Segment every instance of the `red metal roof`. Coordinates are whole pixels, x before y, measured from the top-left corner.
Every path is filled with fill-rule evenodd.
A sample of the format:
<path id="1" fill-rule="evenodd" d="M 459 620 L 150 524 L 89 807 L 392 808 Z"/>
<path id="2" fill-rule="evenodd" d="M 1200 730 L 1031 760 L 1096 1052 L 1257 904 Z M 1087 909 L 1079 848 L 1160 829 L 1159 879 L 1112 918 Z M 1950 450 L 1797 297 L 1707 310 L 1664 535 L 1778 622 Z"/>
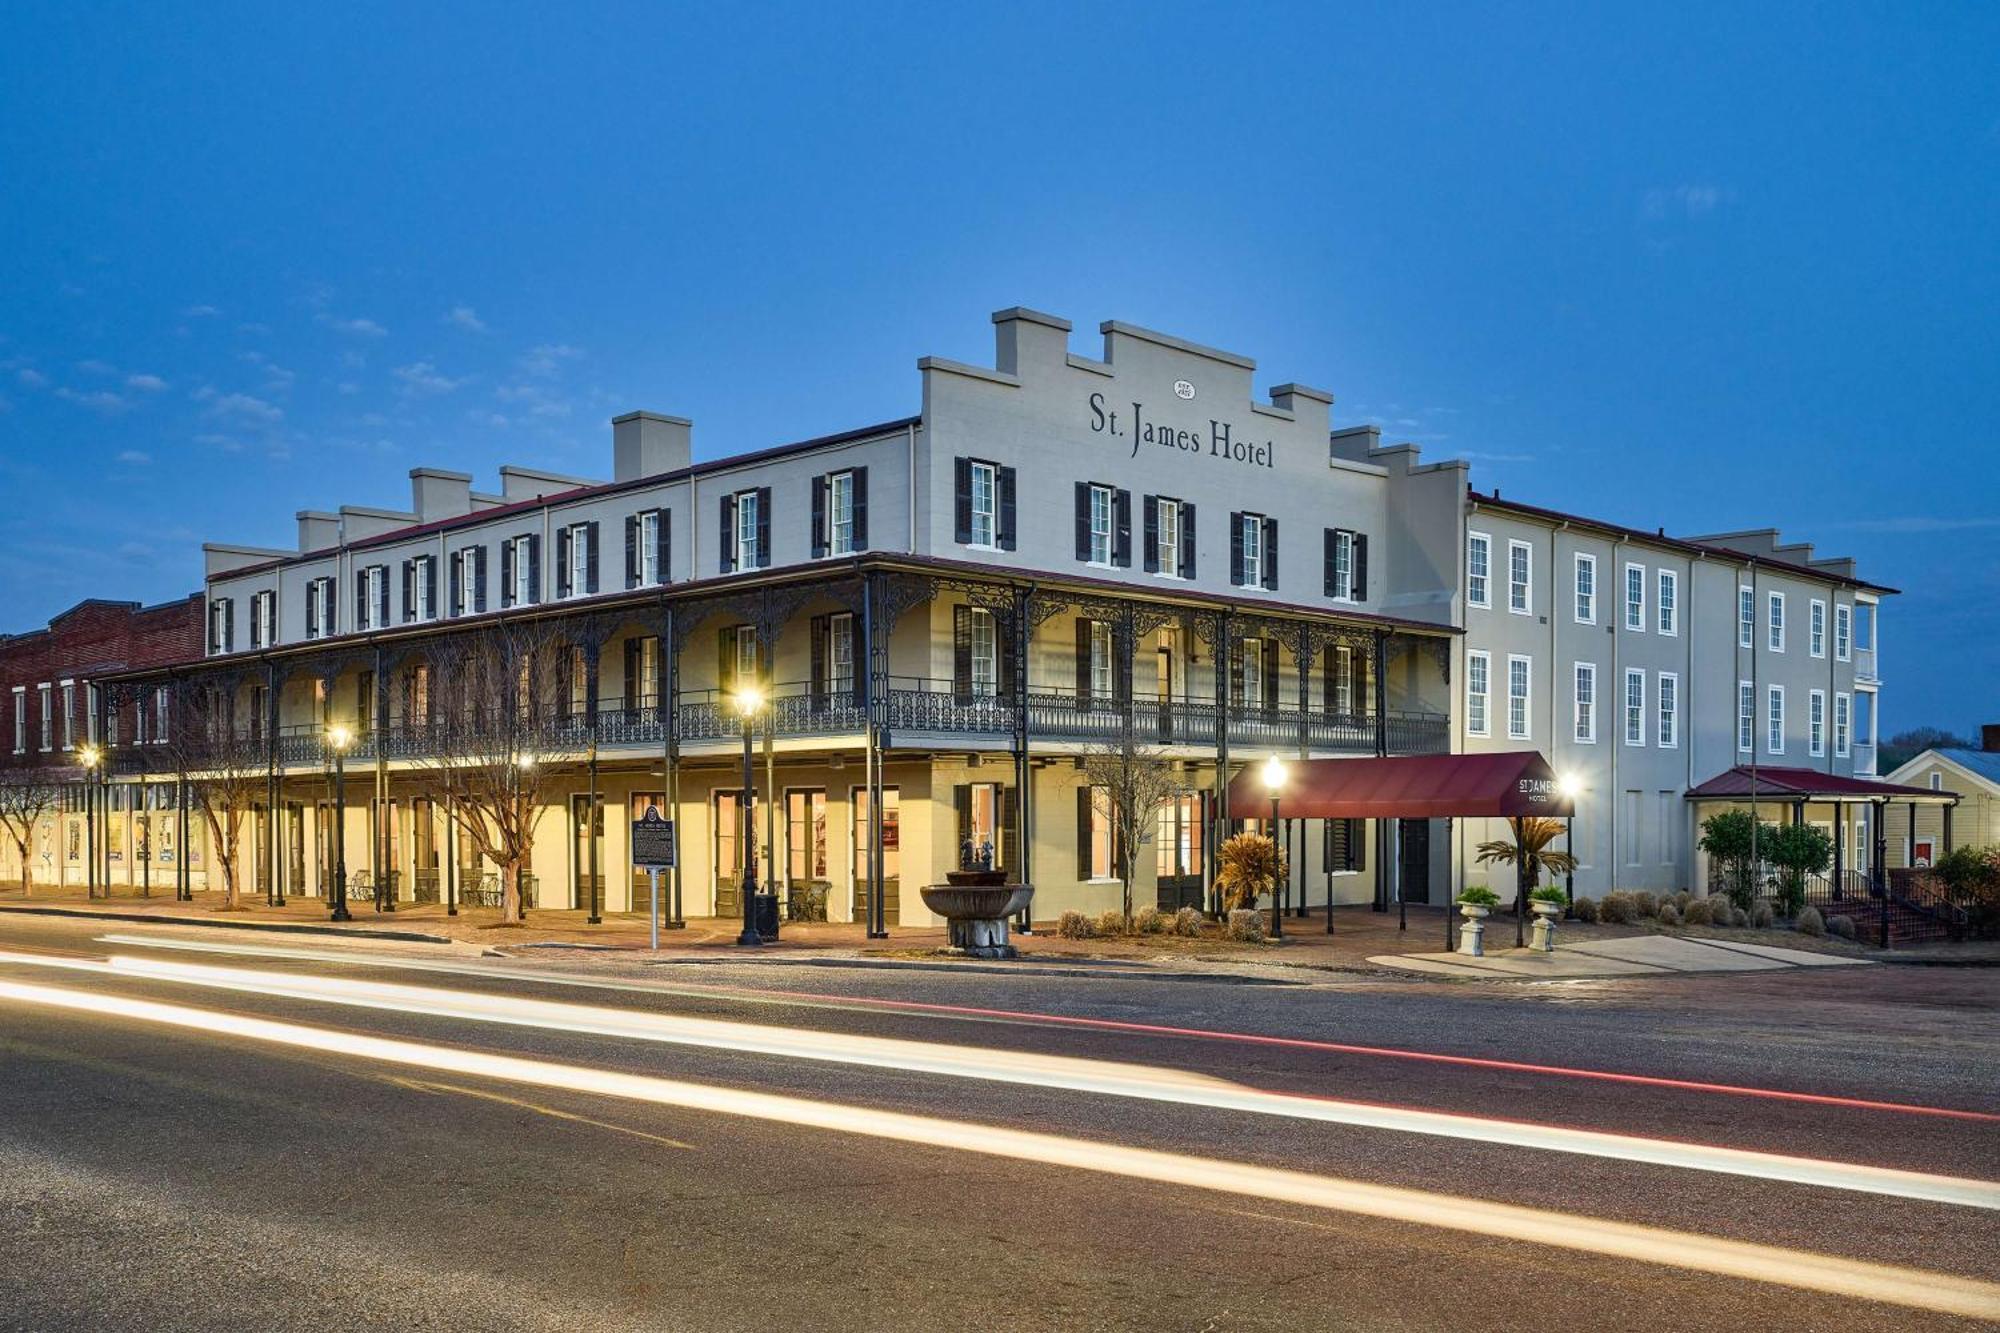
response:
<path id="1" fill-rule="evenodd" d="M 1381 758 L 1286 760 L 1287 780 L 1278 803 L 1282 818 L 1398 818 L 1562 816 L 1572 813 L 1572 802 L 1561 793 L 1553 771 L 1538 751 L 1522 751 Z M 1235 776 L 1229 787 L 1230 810 L 1239 817 L 1258 817 L 1269 810 L 1270 794 L 1263 781 L 1263 762 L 1253 762 Z"/>
<path id="2" fill-rule="evenodd" d="M 1803 768 L 1759 766 L 1754 771 L 1754 790 L 1758 799 L 1787 800 L 1867 800 L 1872 799 L 1957 801 L 1958 793 L 1909 786 Z M 1687 791 L 1688 800 L 1748 798 L 1753 791 L 1753 771 L 1749 765 L 1738 765 Z"/>

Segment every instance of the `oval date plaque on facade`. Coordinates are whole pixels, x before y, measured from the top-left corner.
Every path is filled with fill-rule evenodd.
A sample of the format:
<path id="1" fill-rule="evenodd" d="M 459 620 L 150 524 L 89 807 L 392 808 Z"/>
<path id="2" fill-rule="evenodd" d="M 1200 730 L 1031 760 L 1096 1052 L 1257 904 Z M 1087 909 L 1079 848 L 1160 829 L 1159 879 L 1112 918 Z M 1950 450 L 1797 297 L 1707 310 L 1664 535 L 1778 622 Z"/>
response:
<path id="1" fill-rule="evenodd" d="M 1186 380 L 1178 380 L 1173 384 L 1173 389 L 1176 396 L 1184 400 L 1193 400 L 1196 394 L 1195 387 L 1192 383 Z"/>

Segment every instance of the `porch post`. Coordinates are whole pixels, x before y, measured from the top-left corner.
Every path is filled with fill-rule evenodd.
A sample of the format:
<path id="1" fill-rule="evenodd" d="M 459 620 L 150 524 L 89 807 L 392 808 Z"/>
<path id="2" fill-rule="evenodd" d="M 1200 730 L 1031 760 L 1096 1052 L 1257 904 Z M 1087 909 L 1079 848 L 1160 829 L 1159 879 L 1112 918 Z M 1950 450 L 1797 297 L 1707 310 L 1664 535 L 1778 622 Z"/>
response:
<path id="1" fill-rule="evenodd" d="M 1013 632 L 1010 650 L 1016 659 L 1013 677 L 1016 689 L 1014 738 L 1015 783 L 1015 830 L 1019 883 L 1033 884 L 1029 808 L 1031 800 L 1032 770 L 1029 757 L 1028 673 L 1030 642 L 1029 603 L 1026 591 L 1015 589 L 1013 601 Z M 1025 934 L 1032 934 L 1032 907 L 1024 906 L 1013 927 Z"/>
<path id="2" fill-rule="evenodd" d="M 1876 801 L 1873 808 L 1873 829 L 1874 859 L 1872 871 L 1879 900 L 1879 947 L 1886 949 L 1889 945 L 1889 886 L 1886 862 L 1887 849 L 1886 828 L 1886 801 Z"/>
<path id="3" fill-rule="evenodd" d="M 387 803 L 386 738 L 389 722 L 389 690 L 382 650 L 378 645 L 375 651 L 374 685 L 375 689 L 375 713 L 372 739 L 375 751 L 375 788 L 371 824 L 373 835 L 376 895 L 380 910 L 391 912 L 395 910 L 395 868 L 389 864 L 391 835 Z"/>
<path id="4" fill-rule="evenodd" d="M 1215 710 L 1215 737 L 1217 758 L 1210 858 L 1216 857 L 1227 838 L 1230 819 L 1228 788 L 1230 777 L 1229 728 L 1229 704 L 1232 668 L 1231 618 L 1226 610 L 1218 613 L 1215 623 L 1216 637 L 1213 646 L 1213 687 Z M 1218 920 L 1224 915 L 1220 894 L 1217 890 L 1211 896 L 1212 913 Z"/>
<path id="5" fill-rule="evenodd" d="M 678 633 L 675 610 L 663 592 L 660 649 L 660 677 L 656 713 L 661 725 L 663 754 L 663 797 L 675 827 L 673 864 L 668 871 L 669 890 L 668 921 L 664 923 L 668 928 L 684 928 L 681 857 L 680 850 L 682 842 L 677 732 Z"/>
<path id="6" fill-rule="evenodd" d="M 1836 800 L 1833 807 L 1836 816 L 1833 855 L 1833 873 L 1832 900 L 1842 900 L 1844 889 L 1844 849 L 1848 827 L 1848 807 Z"/>
<path id="7" fill-rule="evenodd" d="M 267 663 L 267 697 L 266 742 L 268 764 L 266 842 L 265 850 L 270 887 L 266 901 L 273 906 L 284 906 L 280 851 L 281 825 L 279 814 L 278 736 L 280 713 L 275 665 Z"/>
<path id="8" fill-rule="evenodd" d="M 881 647 L 875 613 L 877 575 L 868 575 L 863 584 L 864 643 L 866 647 L 869 694 L 864 756 L 865 788 L 868 794 L 868 851 L 866 859 L 868 894 L 866 937 L 872 939 L 886 938 L 886 913 L 883 898 L 881 739 L 880 721 L 887 702 L 884 693 L 885 680 L 878 670 Z"/>
<path id="9" fill-rule="evenodd" d="M 1942 826 L 1941 841 L 1937 854 L 1938 859 L 1950 852 L 1952 840 L 1952 817 L 1955 803 L 1946 803 L 1942 808 Z"/>

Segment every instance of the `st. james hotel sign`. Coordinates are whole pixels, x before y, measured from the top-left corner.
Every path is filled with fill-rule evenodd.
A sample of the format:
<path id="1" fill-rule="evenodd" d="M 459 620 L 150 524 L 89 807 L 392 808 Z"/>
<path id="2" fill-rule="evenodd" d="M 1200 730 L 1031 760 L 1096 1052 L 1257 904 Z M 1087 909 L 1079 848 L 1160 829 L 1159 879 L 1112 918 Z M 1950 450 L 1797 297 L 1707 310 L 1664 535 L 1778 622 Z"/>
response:
<path id="1" fill-rule="evenodd" d="M 1211 418 L 1205 430 L 1180 428 L 1149 418 L 1144 403 L 1130 402 L 1128 412 L 1122 407 L 1108 407 L 1103 392 L 1093 392 L 1088 400 L 1091 431 L 1130 441 L 1130 456 L 1136 457 L 1142 447 L 1151 446 L 1258 467 L 1274 468 L 1274 446 L 1268 438 L 1259 443 L 1236 432 L 1229 423 Z"/>

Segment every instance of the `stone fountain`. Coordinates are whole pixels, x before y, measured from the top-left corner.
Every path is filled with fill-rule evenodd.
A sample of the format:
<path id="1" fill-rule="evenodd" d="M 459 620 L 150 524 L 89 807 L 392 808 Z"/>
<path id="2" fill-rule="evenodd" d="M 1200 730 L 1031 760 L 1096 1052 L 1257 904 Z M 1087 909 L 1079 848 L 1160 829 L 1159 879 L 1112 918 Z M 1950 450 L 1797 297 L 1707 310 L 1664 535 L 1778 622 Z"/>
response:
<path id="1" fill-rule="evenodd" d="M 1028 908 L 1034 891 L 1031 885 L 1006 883 L 1005 871 L 993 867 L 990 844 L 962 849 L 962 869 L 947 872 L 945 884 L 927 886 L 920 891 L 923 902 L 933 912 L 947 919 L 949 951 L 971 957 L 1000 959 L 1018 957 L 1018 950 L 1010 943 L 1009 918 Z"/>

